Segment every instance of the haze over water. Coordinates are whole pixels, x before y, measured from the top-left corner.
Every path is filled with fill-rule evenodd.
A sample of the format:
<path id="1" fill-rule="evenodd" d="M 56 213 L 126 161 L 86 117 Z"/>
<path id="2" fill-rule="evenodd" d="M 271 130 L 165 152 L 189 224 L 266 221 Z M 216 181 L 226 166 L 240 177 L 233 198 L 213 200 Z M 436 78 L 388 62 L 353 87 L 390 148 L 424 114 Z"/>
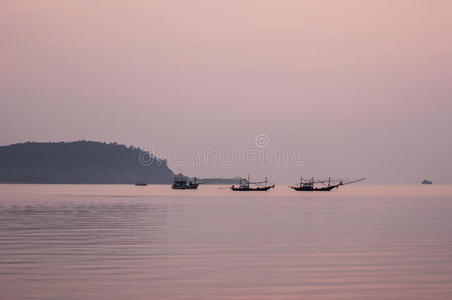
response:
<path id="1" fill-rule="evenodd" d="M 0 293 L 3 299 L 309 299 L 452 299 L 452 186 L 345 186 L 330 193 L 298 193 L 282 186 L 264 193 L 240 193 L 212 186 L 201 186 L 197 191 L 172 191 L 169 186 L 89 185 L 0 185 Z"/>

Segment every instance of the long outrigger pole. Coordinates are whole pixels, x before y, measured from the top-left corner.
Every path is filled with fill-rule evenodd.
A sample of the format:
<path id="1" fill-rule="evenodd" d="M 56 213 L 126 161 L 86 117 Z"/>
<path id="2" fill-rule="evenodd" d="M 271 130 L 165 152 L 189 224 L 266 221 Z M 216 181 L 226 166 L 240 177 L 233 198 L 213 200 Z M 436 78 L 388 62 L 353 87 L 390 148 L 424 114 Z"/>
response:
<path id="1" fill-rule="evenodd" d="M 339 185 L 343 185 L 350 184 L 366 180 L 366 178 L 362 178 L 355 180 L 344 183 L 341 181 L 340 181 Z"/>

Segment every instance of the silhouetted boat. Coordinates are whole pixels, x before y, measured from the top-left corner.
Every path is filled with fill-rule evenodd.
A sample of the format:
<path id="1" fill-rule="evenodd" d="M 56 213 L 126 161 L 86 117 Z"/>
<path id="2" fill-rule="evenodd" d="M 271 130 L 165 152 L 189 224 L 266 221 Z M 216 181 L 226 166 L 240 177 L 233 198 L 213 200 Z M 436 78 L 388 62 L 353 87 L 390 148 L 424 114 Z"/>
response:
<path id="1" fill-rule="evenodd" d="M 195 175 L 193 183 L 192 181 L 190 181 L 186 180 L 182 175 L 176 175 L 174 178 L 173 184 L 172 187 L 174 189 L 197 189 L 199 185 L 199 183 L 197 183 L 197 179 Z"/>
<path id="2" fill-rule="evenodd" d="M 363 178 L 356 180 L 351 181 L 344 183 L 341 179 L 338 183 L 337 181 L 333 185 L 330 177 L 328 180 L 326 185 L 326 181 L 319 180 L 315 181 L 313 177 L 305 182 L 301 176 L 300 184 L 297 186 L 291 186 L 291 188 L 297 191 L 330 191 L 335 188 L 338 188 L 339 186 L 353 183 L 365 180 L 367 178 Z M 314 184 L 319 184 L 319 183 L 323 185 L 324 186 L 317 186 Z"/>
<path id="3" fill-rule="evenodd" d="M 432 183 L 432 181 L 424 179 L 422 182 L 422 184 L 424 184 L 431 185 Z"/>
<path id="4" fill-rule="evenodd" d="M 135 186 L 147 186 L 147 183 L 145 182 L 143 182 L 139 181 L 141 182 L 137 182 L 136 181 Z"/>
<path id="5" fill-rule="evenodd" d="M 230 188 L 234 191 L 266 191 L 270 189 L 275 187 L 275 185 L 268 185 L 267 177 L 263 182 L 250 182 L 250 180 L 249 175 L 247 179 L 241 178 L 240 179 L 238 188 L 234 185 Z M 251 187 L 250 184 L 252 184 L 256 185 L 255 187 Z M 264 185 L 262 186 L 258 186 L 262 184 Z"/>
<path id="6" fill-rule="evenodd" d="M 327 186 L 316 187 L 314 184 L 317 183 L 322 183 L 322 181 L 314 181 L 314 177 L 309 180 L 305 181 L 304 182 L 302 176 L 300 182 L 299 186 L 292 186 L 291 188 L 297 191 L 329 191 L 339 186 L 339 182 L 338 184 L 331 185 L 330 180 L 330 178 Z"/>

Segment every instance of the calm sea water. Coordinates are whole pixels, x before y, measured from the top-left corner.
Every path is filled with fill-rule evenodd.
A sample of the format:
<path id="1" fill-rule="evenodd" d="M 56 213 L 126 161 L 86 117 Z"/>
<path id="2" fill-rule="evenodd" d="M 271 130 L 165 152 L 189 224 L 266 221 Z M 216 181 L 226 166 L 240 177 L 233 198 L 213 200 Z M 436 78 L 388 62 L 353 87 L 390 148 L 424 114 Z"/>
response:
<path id="1" fill-rule="evenodd" d="M 452 186 L 349 186 L 327 193 L 305 193 L 292 191 L 283 186 L 268 192 L 234 192 L 213 186 L 201 186 L 197 191 L 172 191 L 169 186 L 85 185 L 0 185 L 0 299 L 9 299 L 296 299 L 452 299 Z"/>

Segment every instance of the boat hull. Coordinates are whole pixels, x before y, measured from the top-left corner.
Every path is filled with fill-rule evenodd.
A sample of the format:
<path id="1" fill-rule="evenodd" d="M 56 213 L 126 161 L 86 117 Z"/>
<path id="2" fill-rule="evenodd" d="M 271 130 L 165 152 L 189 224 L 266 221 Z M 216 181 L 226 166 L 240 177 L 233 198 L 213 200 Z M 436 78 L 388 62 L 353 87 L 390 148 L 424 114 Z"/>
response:
<path id="1" fill-rule="evenodd" d="M 333 185 L 335 186 L 330 186 L 318 188 L 306 187 L 290 187 L 296 191 L 331 191 L 333 189 L 338 187 L 338 185 Z"/>
<path id="2" fill-rule="evenodd" d="M 267 191 L 272 188 L 274 188 L 274 184 L 273 186 L 259 187 L 253 188 L 249 188 L 231 187 L 231 190 L 236 191 Z"/>
<path id="3" fill-rule="evenodd" d="M 193 184 L 189 185 L 182 185 L 184 186 L 173 185 L 172 188 L 178 190 L 184 190 L 189 189 L 194 190 L 192 189 L 197 189 L 199 184 Z"/>

